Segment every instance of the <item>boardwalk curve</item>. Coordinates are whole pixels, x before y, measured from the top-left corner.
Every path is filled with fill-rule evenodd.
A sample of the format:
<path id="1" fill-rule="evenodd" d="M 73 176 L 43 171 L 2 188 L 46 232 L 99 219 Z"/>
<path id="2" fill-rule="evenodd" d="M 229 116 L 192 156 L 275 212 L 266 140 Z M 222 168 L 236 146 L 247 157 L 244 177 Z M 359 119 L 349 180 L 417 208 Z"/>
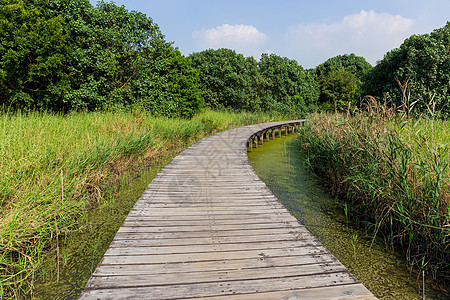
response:
<path id="1" fill-rule="evenodd" d="M 183 151 L 159 172 L 130 212 L 86 286 L 79 299 L 376 299 L 311 233 L 292 216 L 258 177 L 249 163 L 246 151 L 246 143 L 250 149 L 269 139 L 269 132 L 281 134 L 280 128 L 302 123 L 303 120 L 266 123 L 236 128 L 213 135 L 200 141 Z"/>

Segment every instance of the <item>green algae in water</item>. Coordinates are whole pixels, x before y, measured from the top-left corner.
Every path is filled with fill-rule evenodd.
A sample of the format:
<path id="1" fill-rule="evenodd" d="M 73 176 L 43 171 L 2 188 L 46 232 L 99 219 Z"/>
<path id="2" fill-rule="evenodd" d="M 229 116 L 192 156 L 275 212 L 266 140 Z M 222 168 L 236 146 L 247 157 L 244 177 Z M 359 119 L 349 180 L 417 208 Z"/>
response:
<path id="1" fill-rule="evenodd" d="M 284 206 L 317 238 L 337 258 L 379 299 L 422 299 L 422 279 L 410 274 L 408 265 L 402 257 L 380 245 L 372 244 L 372 238 L 363 231 L 356 229 L 357 226 L 349 221 L 336 201 L 326 193 L 313 176 L 304 167 L 305 156 L 300 152 L 299 142 L 295 135 L 274 139 L 248 153 L 249 161 L 262 181 L 268 186 Z M 448 299 L 431 288 L 432 281 L 426 287 L 427 299 Z"/>
<path id="2" fill-rule="evenodd" d="M 117 231 L 120 227 L 131 209 L 151 181 L 161 169 L 163 165 L 153 167 L 148 171 L 144 172 L 140 177 L 133 179 L 122 188 L 120 192 L 113 196 L 108 203 L 93 211 L 86 221 L 82 222 L 84 224 L 81 232 L 71 235 L 70 240 L 61 247 L 60 254 L 60 279 L 57 283 L 56 253 L 49 254 L 43 269 L 39 271 L 38 280 L 36 284 L 36 289 L 33 298 L 38 299 L 78 299 L 85 285 L 111 243 Z"/>

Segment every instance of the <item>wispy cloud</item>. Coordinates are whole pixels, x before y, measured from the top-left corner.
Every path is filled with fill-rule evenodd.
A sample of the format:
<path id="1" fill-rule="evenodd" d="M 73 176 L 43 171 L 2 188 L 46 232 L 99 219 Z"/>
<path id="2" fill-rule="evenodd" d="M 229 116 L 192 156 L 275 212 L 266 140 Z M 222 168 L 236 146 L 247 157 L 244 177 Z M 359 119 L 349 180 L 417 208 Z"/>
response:
<path id="1" fill-rule="evenodd" d="M 191 34 L 196 43 L 199 50 L 210 48 L 216 49 L 219 48 L 228 48 L 236 50 L 238 53 L 242 53 L 247 56 L 251 55 L 258 59 L 260 52 L 260 47 L 268 40 L 268 36 L 260 31 L 252 25 L 236 25 L 224 24 L 211 29 L 204 29 L 199 31 L 195 31 Z"/>
<path id="2" fill-rule="evenodd" d="M 362 10 L 360 13 L 349 15 L 343 18 L 341 22 L 329 24 L 303 24 L 290 28 L 286 34 L 287 44 L 290 48 L 290 55 L 297 57 L 300 63 L 308 67 L 313 67 L 329 58 L 340 54 L 351 53 L 355 53 L 365 57 L 370 63 L 375 64 L 377 60 L 382 59 L 384 54 L 393 48 L 400 46 L 404 39 L 413 33 L 414 20 L 397 15 Z"/>

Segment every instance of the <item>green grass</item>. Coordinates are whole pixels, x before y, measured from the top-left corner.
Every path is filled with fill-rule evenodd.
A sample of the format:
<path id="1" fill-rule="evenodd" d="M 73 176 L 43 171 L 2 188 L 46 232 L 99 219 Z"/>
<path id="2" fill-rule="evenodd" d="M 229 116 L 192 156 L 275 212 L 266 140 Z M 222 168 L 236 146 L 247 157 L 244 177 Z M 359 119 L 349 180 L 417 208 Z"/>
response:
<path id="1" fill-rule="evenodd" d="M 450 280 L 450 183 L 449 152 L 450 132 L 450 121 L 424 119 L 407 119 L 401 116 L 381 114 L 377 115 L 361 114 L 345 117 L 334 114 L 319 114 L 311 115 L 301 133 L 303 148 L 307 153 L 309 165 L 326 183 L 333 194 L 340 195 L 342 200 L 346 201 L 349 212 L 365 222 L 367 230 L 390 247 L 400 246 L 411 264 L 428 271 L 433 276 Z"/>
<path id="2" fill-rule="evenodd" d="M 0 294 L 6 298 L 19 298 L 30 293 L 33 288 L 33 282 L 47 252 L 57 247 L 57 242 L 77 230 L 80 220 L 85 219 L 91 210 L 100 205 L 107 205 L 106 194 L 116 190 L 122 180 L 136 169 L 151 165 L 160 159 L 173 156 L 190 144 L 212 133 L 244 125 L 281 119 L 280 115 L 204 111 L 190 120 L 152 117 L 142 112 L 133 113 L 119 112 L 77 113 L 66 115 L 33 112 L 27 113 L 0 112 L 0 202 L 2 209 L 0 213 Z"/>

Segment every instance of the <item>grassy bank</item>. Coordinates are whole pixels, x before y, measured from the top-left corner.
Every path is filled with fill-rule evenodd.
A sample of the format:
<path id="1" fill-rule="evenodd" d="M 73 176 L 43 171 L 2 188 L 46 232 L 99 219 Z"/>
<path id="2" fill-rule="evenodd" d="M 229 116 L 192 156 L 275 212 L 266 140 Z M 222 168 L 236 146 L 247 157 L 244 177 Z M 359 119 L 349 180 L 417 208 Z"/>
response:
<path id="1" fill-rule="evenodd" d="M 41 113 L 0 113 L 0 131 L 2 135 L 0 139 L 0 202 L 2 209 L 0 213 L 0 298 L 18 298 L 32 291 L 34 279 L 48 250 L 57 248 L 62 238 L 78 230 L 78 223 L 86 217 L 93 208 L 108 204 L 107 195 L 117 189 L 124 177 L 136 175 L 142 169 L 150 166 L 156 161 L 169 158 L 203 137 L 219 131 L 252 123 L 271 121 L 280 117 L 260 114 L 238 113 L 240 114 L 206 111 L 189 120 L 157 118 L 141 113 L 76 113 L 65 116 Z"/>
<path id="2" fill-rule="evenodd" d="M 370 233 L 390 247 L 400 246 L 411 264 L 430 272 L 430 276 L 443 278 L 448 282 L 450 275 L 450 223 L 449 213 L 450 207 L 449 158 L 450 122 L 446 121 L 419 119 L 403 119 L 398 116 L 385 114 L 373 115 L 360 114 L 352 117 L 328 114 L 316 114 L 311 116 L 301 132 L 301 136 L 303 147 L 307 154 L 309 165 L 323 180 L 333 194 L 341 196 L 343 207 L 363 222 Z"/>

